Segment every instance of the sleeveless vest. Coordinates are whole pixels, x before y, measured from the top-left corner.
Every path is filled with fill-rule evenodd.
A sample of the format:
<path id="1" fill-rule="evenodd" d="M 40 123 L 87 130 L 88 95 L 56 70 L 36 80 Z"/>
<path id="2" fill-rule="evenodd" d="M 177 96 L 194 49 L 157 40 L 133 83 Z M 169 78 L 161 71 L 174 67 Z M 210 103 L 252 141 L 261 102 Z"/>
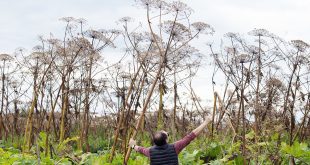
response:
<path id="1" fill-rule="evenodd" d="M 173 144 L 166 144 L 162 146 L 154 146 L 150 148 L 150 164 L 153 165 L 178 165 L 178 156 L 176 152 Z"/>

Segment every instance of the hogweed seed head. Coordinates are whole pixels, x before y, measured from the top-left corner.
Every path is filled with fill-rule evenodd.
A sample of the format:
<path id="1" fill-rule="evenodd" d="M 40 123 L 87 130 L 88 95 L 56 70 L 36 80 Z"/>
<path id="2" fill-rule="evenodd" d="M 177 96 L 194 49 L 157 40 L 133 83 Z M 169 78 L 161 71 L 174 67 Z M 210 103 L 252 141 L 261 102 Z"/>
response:
<path id="1" fill-rule="evenodd" d="M 0 61 L 8 61 L 13 60 L 13 57 L 11 55 L 7 54 L 0 54 Z"/>
<path id="2" fill-rule="evenodd" d="M 195 29 L 196 31 L 204 33 L 202 32 L 204 32 L 208 34 L 213 34 L 215 31 L 210 25 L 203 22 L 194 22 L 196 23 L 192 23 L 192 25 Z"/>
<path id="3" fill-rule="evenodd" d="M 74 17 L 63 17 L 58 20 L 60 20 L 68 23 L 76 20 Z"/>
<path id="4" fill-rule="evenodd" d="M 126 23 L 134 21 L 133 20 L 133 18 L 129 17 L 124 17 L 118 20 L 120 21 L 117 22 Z"/>
<path id="5" fill-rule="evenodd" d="M 291 40 L 291 43 L 294 47 L 298 48 L 296 49 L 302 52 L 304 52 L 308 47 L 309 49 L 309 44 L 308 44 L 305 42 L 301 40 Z"/>
<path id="6" fill-rule="evenodd" d="M 83 18 L 79 18 L 75 20 L 74 21 L 80 24 L 85 25 L 87 22 L 87 20 Z"/>
<path id="7" fill-rule="evenodd" d="M 84 35 L 87 35 L 85 36 L 89 37 L 93 39 L 100 39 L 102 37 L 102 33 L 101 33 L 98 31 L 94 30 L 90 29 L 92 30 L 88 30 L 84 32 L 83 31 Z"/>
<path id="8" fill-rule="evenodd" d="M 236 57 L 237 62 L 241 63 L 245 63 L 250 61 L 250 56 L 247 54 L 240 54 L 240 55 Z"/>
<path id="9" fill-rule="evenodd" d="M 176 11 L 174 12 L 188 11 L 192 12 L 192 10 L 189 6 L 188 8 L 188 5 L 180 1 L 175 1 L 173 2 L 172 2 L 171 6 L 172 10 Z"/>
<path id="10" fill-rule="evenodd" d="M 271 36 L 269 32 L 270 31 L 268 31 L 264 29 L 255 29 L 247 33 L 250 35 L 255 36 L 268 36 L 266 37 Z"/>

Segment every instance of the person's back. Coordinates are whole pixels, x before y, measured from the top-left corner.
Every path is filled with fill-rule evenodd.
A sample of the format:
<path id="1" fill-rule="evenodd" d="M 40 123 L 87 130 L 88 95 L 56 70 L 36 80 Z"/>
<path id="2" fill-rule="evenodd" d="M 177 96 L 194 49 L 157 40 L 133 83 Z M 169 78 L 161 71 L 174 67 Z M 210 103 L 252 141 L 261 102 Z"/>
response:
<path id="1" fill-rule="evenodd" d="M 150 164 L 153 165 L 164 165 L 162 164 L 169 165 L 178 165 L 178 156 L 176 152 L 173 144 L 167 144 L 160 146 L 156 146 L 156 145 L 150 148 Z"/>

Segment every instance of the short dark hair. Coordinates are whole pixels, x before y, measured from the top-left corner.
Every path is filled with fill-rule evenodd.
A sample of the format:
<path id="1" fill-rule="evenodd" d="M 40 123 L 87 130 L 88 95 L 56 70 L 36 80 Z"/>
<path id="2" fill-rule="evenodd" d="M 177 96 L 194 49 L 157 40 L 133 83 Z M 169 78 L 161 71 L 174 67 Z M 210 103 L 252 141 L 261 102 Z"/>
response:
<path id="1" fill-rule="evenodd" d="M 167 136 L 168 138 L 167 134 L 162 131 L 158 131 L 160 132 L 156 132 L 153 138 L 153 143 L 154 141 L 155 145 L 160 146 L 167 144 Z"/>

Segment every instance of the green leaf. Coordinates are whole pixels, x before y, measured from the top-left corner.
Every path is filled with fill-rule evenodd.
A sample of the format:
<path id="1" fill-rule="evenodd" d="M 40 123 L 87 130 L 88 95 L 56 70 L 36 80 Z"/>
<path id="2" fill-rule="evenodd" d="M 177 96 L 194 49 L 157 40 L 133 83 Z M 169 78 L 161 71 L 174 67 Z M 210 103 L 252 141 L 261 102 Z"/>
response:
<path id="1" fill-rule="evenodd" d="M 250 140 L 254 139 L 255 135 L 255 133 L 252 129 L 248 134 L 245 135 L 245 138 Z"/>
<path id="2" fill-rule="evenodd" d="M 309 161 L 310 159 L 310 150 L 307 144 L 305 143 L 300 143 L 296 141 L 295 141 L 292 146 L 289 145 L 283 142 L 281 144 L 281 152 L 283 157 L 287 157 L 292 156 L 303 161 Z"/>

